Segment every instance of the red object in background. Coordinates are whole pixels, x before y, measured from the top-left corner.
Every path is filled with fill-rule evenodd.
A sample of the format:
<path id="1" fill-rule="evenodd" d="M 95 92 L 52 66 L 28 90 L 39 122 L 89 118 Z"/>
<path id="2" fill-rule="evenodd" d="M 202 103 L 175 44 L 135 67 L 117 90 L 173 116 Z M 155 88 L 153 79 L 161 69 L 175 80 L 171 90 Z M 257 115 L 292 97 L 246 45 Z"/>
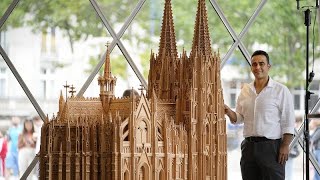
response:
<path id="1" fill-rule="evenodd" d="M 0 161 L 1 165 L 0 163 L 1 167 L 0 169 L 2 172 L 0 174 L 0 175 L 5 176 L 5 160 L 7 153 L 8 149 L 7 144 L 7 140 L 5 137 L 2 142 L 2 147 L 0 153 Z"/>

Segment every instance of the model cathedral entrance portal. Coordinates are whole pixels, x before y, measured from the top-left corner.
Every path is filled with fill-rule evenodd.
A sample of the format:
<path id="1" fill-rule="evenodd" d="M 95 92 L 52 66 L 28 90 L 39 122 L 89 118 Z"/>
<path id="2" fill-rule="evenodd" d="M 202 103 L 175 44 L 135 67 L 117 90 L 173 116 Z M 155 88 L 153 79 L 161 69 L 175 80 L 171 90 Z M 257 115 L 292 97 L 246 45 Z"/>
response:
<path id="1" fill-rule="evenodd" d="M 223 100 L 220 76 L 220 61 L 219 54 L 212 52 L 208 27 L 205 0 L 199 0 L 194 31 L 193 45 L 189 57 L 184 50 L 178 57 L 175 37 L 175 33 L 170 0 L 165 0 L 159 51 L 157 55 L 151 53 L 147 95 L 142 91 L 140 97 L 132 93 L 129 97 L 115 98 L 114 93 L 117 79 L 111 74 L 109 51 L 107 53 L 104 70 L 104 75 L 98 79 L 100 90 L 99 98 L 85 98 L 69 97 L 65 101 L 61 94 L 59 102 L 59 111 L 56 117 L 46 121 L 42 129 L 40 157 L 40 179 L 85 179 L 132 180 L 167 180 L 178 179 L 201 180 L 227 180 L 226 125 L 224 114 Z"/>

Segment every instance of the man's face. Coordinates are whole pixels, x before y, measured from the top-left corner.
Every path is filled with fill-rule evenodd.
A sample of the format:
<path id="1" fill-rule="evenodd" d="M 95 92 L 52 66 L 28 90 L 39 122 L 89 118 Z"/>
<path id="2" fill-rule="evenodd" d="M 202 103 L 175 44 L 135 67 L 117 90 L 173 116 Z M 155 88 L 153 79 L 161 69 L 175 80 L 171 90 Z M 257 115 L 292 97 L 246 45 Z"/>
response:
<path id="1" fill-rule="evenodd" d="M 253 74 L 257 80 L 262 79 L 268 78 L 268 73 L 271 66 L 272 65 L 268 64 L 267 59 L 264 55 L 256 55 L 251 58 L 251 70 Z"/>

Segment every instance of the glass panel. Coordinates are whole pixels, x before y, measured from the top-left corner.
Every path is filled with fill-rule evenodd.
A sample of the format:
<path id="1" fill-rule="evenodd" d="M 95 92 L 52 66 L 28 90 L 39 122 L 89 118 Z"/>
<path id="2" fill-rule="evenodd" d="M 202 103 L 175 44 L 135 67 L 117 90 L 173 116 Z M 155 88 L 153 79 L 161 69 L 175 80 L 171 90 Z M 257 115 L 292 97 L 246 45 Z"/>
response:
<path id="1" fill-rule="evenodd" d="M 217 0 L 218 4 L 221 8 L 224 13 L 226 18 L 236 33 L 239 35 L 242 30 L 253 13 L 258 5 L 260 1 L 258 0 L 243 1 L 223 0 Z"/>
<path id="2" fill-rule="evenodd" d="M 310 96 L 309 105 L 308 103 L 309 107 L 309 110 L 311 110 L 315 105 L 318 101 L 318 94 L 313 94 Z"/>
<path id="3" fill-rule="evenodd" d="M 236 101 L 237 97 L 240 92 L 243 83 L 247 83 L 252 81 L 252 77 L 250 67 L 246 62 L 246 61 L 239 50 L 235 50 L 234 54 L 233 54 L 229 60 L 225 65 L 221 71 L 221 75 L 223 87 L 224 101 L 226 105 L 235 110 Z M 240 162 L 241 152 L 240 145 L 243 139 L 243 124 L 237 125 L 232 124 L 226 115 L 227 121 L 227 130 L 228 164 L 228 179 L 232 179 L 239 180 L 241 179 Z"/>
<path id="4" fill-rule="evenodd" d="M 7 54 L 24 81 L 44 112 L 50 116 L 58 111 L 58 102 L 61 90 L 65 92 L 63 86 L 67 82 L 76 88 L 76 94 L 84 83 L 90 73 L 85 73 L 90 65 L 89 62 L 90 57 L 97 57 L 102 54 L 105 50 L 105 45 L 108 41 L 111 42 L 112 38 L 108 37 L 106 29 L 102 25 L 100 19 L 98 18 L 89 1 L 84 0 L 75 2 L 66 1 L 62 4 L 48 3 L 44 6 L 36 0 L 28 0 L 29 5 L 24 2 L 19 3 L 6 23 L 12 28 L 1 32 L 5 32 L 5 41 L 8 45 Z M 10 89 L 8 96 L 16 98 L 22 98 L 28 103 L 30 103 L 23 91 L 15 90 L 22 88 L 17 84 L 13 90 L 13 81 L 8 81 L 7 88 Z M 21 25 L 16 28 L 13 25 L 17 14 L 23 11 L 25 16 Z M 101 45 L 103 48 L 96 48 Z M 94 95 L 98 97 L 98 92 Z M 96 78 L 94 83 L 97 85 Z M 16 81 L 14 77 L 12 80 Z"/>
<path id="5" fill-rule="evenodd" d="M 208 1 L 207 3 L 207 8 L 209 25 L 209 29 L 211 38 L 211 42 L 213 50 L 216 51 L 220 50 L 219 51 L 221 59 L 222 61 L 224 57 L 233 43 L 234 42 L 228 31 L 226 29 L 222 22 L 218 16 L 216 12 L 212 6 Z"/>
<path id="6" fill-rule="evenodd" d="M 103 13 L 106 18 L 114 29 L 115 32 L 117 33 L 120 29 L 124 23 L 125 21 L 139 1 L 140 0 L 115 0 L 109 1 L 111 0 L 97 0 L 99 7 Z"/>
<path id="7" fill-rule="evenodd" d="M 304 1 L 300 0 L 299 1 L 299 5 L 300 9 L 305 9 L 307 7 L 312 8 L 316 6 L 316 2 L 318 1 L 312 0 L 302 0 Z"/>
<path id="8" fill-rule="evenodd" d="M 305 159 L 305 155 L 304 152 L 299 143 L 298 143 L 290 150 L 289 154 L 289 158 L 287 162 L 286 163 L 286 170 L 285 168 L 286 174 L 286 178 L 291 179 L 304 179 L 305 175 L 303 172 L 303 169 L 305 169 L 305 164 L 303 163 Z M 311 179 L 314 177 L 310 174 Z"/>
<path id="9" fill-rule="evenodd" d="M 271 66 L 270 75 L 276 80 L 287 85 L 290 90 L 304 83 L 305 79 L 303 73 L 305 69 L 305 42 L 306 30 L 304 24 L 304 13 L 291 7 L 296 7 L 296 1 L 268 1 L 255 21 L 244 38 L 244 42 L 248 49 L 253 52 L 258 49 L 266 50 L 269 54 Z M 319 35 L 316 32 L 315 38 Z M 312 17 L 314 17 L 314 13 L 312 13 Z M 319 53 L 316 50 L 315 54 Z M 315 55 L 316 58 L 319 55 Z"/>
<path id="10" fill-rule="evenodd" d="M 150 55 L 151 49 L 153 52 L 157 52 L 159 37 L 160 28 L 159 24 L 162 17 L 163 5 L 158 5 L 164 2 L 154 1 L 146 1 L 136 17 L 128 27 L 121 39 L 122 43 L 124 47 L 146 81 L 148 80 L 149 66 Z M 111 60 L 112 72 L 117 78 L 116 92 L 116 96 L 122 96 L 123 90 L 133 88 L 137 90 L 139 89 L 141 83 L 128 63 L 123 54 L 117 46 L 111 54 Z M 115 15 L 111 14 L 106 14 L 107 18 L 109 18 L 111 22 L 113 18 L 117 18 L 120 20 L 113 23 L 118 27 L 114 27 L 119 31 L 121 27 L 130 14 L 133 9 L 137 6 L 138 1 L 123 2 L 121 3 L 127 4 L 131 4 L 119 9 L 125 12 L 124 14 L 116 13 Z M 99 3 L 102 7 L 106 7 L 110 2 L 104 1 L 106 2 L 99 1 Z M 114 7 L 118 6 L 114 3 Z"/>
<path id="11" fill-rule="evenodd" d="M 99 18 L 88 0 L 62 0 L 58 3 L 51 1 L 46 3 L 36 0 L 21 0 L 6 23 L 0 30 L 0 42 L 21 76 L 45 113 L 51 117 L 58 109 L 58 100 L 60 92 L 69 97 L 70 93 L 65 93 L 64 84 L 73 85 L 77 94 L 101 58 L 102 54 L 106 51 L 105 44 L 113 40 Z M 244 37 L 243 43 L 251 53 L 257 49 L 269 50 L 272 64 L 271 76 L 293 87 L 303 84 L 301 73 L 304 66 L 304 39 L 305 31 L 303 23 L 303 14 L 294 9 L 295 1 L 290 2 L 268 1 L 263 10 L 252 27 Z M 164 1 L 148 0 L 121 39 L 126 49 L 147 80 L 149 67 L 150 51 L 158 53 L 158 46 Z M 21 120 L 29 119 L 37 115 L 37 113 L 15 78 L 7 67 L 6 63 L 0 57 L 0 127 L 7 129 L 10 125 L 12 117 L 19 116 Z M 235 97 L 239 94 L 242 82 L 251 82 L 253 78 L 248 64 L 241 53 L 237 48 L 221 71 L 222 80 L 226 85 L 236 81 L 236 86 L 230 92 L 230 86 L 224 86 L 225 103 L 234 108 L 235 104 Z M 173 1 L 172 3 L 178 50 L 181 54 L 183 47 L 189 55 L 192 43 L 194 22 L 197 4 L 195 1 Z M 110 55 L 112 72 L 118 79 L 116 89 L 116 96 L 120 97 L 125 89 L 130 88 L 138 89 L 140 83 L 117 46 Z M 227 18 L 234 29 L 239 34 L 260 1 L 246 1 L 218 0 L 219 4 L 225 13 Z M 98 3 L 117 34 L 126 19 L 137 4 L 138 0 L 125 1 L 119 0 L 99 0 Z M 219 50 L 222 59 L 234 42 L 216 14 L 210 3 L 207 3 L 208 16 L 212 47 L 215 51 Z M 239 162 L 241 154 L 239 145 L 242 139 L 242 125 L 236 125 L 228 124 L 228 173 L 229 179 L 241 179 Z M 85 92 L 84 97 L 98 97 L 99 87 L 97 83 L 98 74 Z M 302 153 L 294 159 L 294 176 L 302 178 Z M 0 5 L 0 15 L 2 15 L 12 0 L 1 0 Z M 320 51 L 316 51 L 316 57 Z"/>
<path id="12" fill-rule="evenodd" d="M 241 154 L 240 145 L 243 139 L 242 133 L 243 129 L 243 126 L 241 125 L 236 125 L 230 124 L 228 121 L 227 128 L 227 143 L 228 157 L 227 155 L 228 161 L 228 165 L 227 169 L 228 173 L 228 179 L 231 180 L 241 180 L 240 162 Z"/>
<path id="13" fill-rule="evenodd" d="M 319 80 L 313 80 L 309 85 L 309 90 L 312 90 L 310 91 L 314 90 L 313 91 L 318 90 L 319 90 Z"/>
<path id="14" fill-rule="evenodd" d="M 121 51 L 116 46 L 110 55 L 110 60 L 112 76 L 116 76 L 117 80 L 115 88 L 115 96 L 117 97 L 121 97 L 123 93 L 126 89 L 130 89 L 133 88 L 137 90 L 140 88 L 140 82 L 127 62 Z M 103 73 L 105 67 L 104 64 L 99 72 L 99 74 L 93 80 L 86 92 L 85 91 L 84 97 L 95 97 L 99 96 L 100 88 L 97 81 L 98 77 Z M 87 73 L 91 73 L 91 69 L 87 69 Z M 92 60 L 91 63 L 97 63 L 98 62 Z M 90 67 L 95 67 L 95 64 L 91 64 L 93 65 Z M 99 59 L 101 58 L 100 56 Z"/>
<path id="15" fill-rule="evenodd" d="M 3 15 L 9 6 L 11 2 L 11 0 L 2 0 L 0 3 L 0 17 L 3 16 Z"/>

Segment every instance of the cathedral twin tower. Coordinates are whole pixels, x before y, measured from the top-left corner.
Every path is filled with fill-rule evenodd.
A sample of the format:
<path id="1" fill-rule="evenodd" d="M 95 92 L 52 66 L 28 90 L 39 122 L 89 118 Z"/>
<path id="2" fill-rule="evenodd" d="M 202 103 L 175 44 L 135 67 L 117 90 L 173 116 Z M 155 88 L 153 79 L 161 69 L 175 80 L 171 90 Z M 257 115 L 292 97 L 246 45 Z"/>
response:
<path id="1" fill-rule="evenodd" d="M 186 159 L 186 174 L 182 179 L 219 179 L 226 179 L 226 131 L 224 115 L 223 102 L 220 74 L 220 59 L 218 54 L 212 52 L 208 24 L 205 0 L 198 0 L 198 4 L 193 41 L 191 52 L 189 58 L 185 51 L 178 58 L 171 5 L 170 0 L 165 0 L 165 6 L 164 10 L 161 34 L 159 52 L 157 56 L 151 54 L 149 75 L 148 96 L 151 99 L 156 98 L 159 102 L 163 102 L 157 105 L 160 109 L 162 103 L 172 103 L 176 107 L 172 109 L 171 116 L 166 118 L 171 119 L 177 124 L 183 124 L 186 131 L 185 148 L 184 150 L 188 151 Z M 159 117 L 164 113 L 159 112 Z M 160 121 L 163 118 L 155 118 Z"/>
<path id="2" fill-rule="evenodd" d="M 107 54 L 104 75 L 98 79 L 100 87 L 100 98 L 85 98 L 69 97 L 66 101 L 60 96 L 58 116 L 44 124 L 42 131 L 40 157 L 40 179 L 80 179 L 141 180 L 166 180 L 179 179 L 202 180 L 222 180 L 227 179 L 226 123 L 224 116 L 224 106 L 220 75 L 220 59 L 218 54 L 212 52 L 209 33 L 205 0 L 198 0 L 198 4 L 192 48 L 189 57 L 185 51 L 178 57 L 171 4 L 170 0 L 165 0 L 159 51 L 157 55 L 151 53 L 147 95 L 142 92 L 140 97 L 133 94 L 129 97 L 115 98 L 114 94 L 116 78 L 111 75 L 109 52 Z"/>

